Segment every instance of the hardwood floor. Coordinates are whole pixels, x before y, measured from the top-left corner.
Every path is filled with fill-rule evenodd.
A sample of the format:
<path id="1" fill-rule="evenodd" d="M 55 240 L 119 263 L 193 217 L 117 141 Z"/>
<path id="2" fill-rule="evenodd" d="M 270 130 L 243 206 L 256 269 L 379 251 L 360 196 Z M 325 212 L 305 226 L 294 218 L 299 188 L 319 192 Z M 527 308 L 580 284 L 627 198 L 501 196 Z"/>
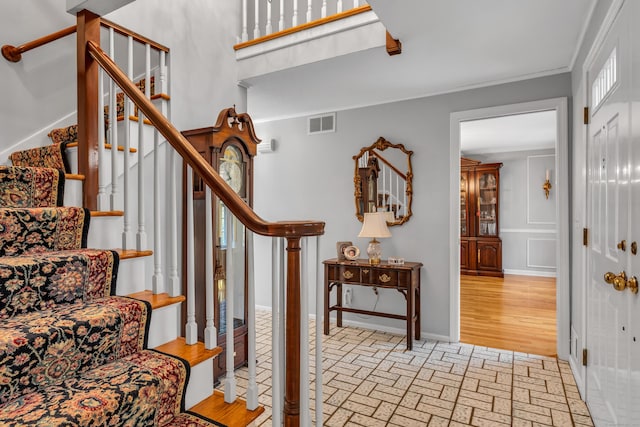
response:
<path id="1" fill-rule="evenodd" d="M 460 275 L 461 342 L 547 356 L 556 356 L 556 297 L 555 278 L 508 275 L 502 278 Z"/>

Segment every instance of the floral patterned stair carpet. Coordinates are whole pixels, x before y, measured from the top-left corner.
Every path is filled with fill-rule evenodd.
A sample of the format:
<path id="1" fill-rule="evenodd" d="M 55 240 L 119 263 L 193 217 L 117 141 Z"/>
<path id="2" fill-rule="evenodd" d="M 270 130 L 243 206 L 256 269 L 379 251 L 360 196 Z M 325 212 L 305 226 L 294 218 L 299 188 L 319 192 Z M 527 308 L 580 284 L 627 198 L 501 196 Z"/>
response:
<path id="1" fill-rule="evenodd" d="M 110 425 L 195 427 L 221 425 L 184 410 L 184 395 L 189 375 L 189 365 L 181 359 L 146 349 L 151 310 L 147 302 L 114 295 L 119 259 L 116 251 L 85 249 L 90 217 L 86 209 L 56 206 L 63 188 L 59 184 L 61 177 L 58 171 L 0 166 L 0 388 L 0 426 L 38 425 L 47 426 L 61 425 L 76 426 Z"/>

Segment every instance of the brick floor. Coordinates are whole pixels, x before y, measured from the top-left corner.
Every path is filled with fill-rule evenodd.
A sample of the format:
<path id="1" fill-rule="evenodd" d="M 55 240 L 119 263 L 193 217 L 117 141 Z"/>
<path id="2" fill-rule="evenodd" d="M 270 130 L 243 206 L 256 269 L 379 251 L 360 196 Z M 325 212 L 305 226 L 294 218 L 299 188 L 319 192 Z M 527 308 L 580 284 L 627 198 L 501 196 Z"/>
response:
<path id="1" fill-rule="evenodd" d="M 587 407 L 580 397 L 568 363 L 553 358 L 463 344 L 429 341 L 414 341 L 414 350 L 406 351 L 404 336 L 352 327 L 337 328 L 333 325 L 330 336 L 323 336 L 323 398 L 324 426 L 395 426 L 399 427 L 430 426 L 593 426 Z M 256 314 L 257 348 L 257 379 L 260 395 L 260 404 L 265 406 L 265 412 L 256 422 L 257 426 L 271 426 L 271 313 L 259 310 Z M 315 322 L 310 321 L 311 371 L 311 399 L 315 392 L 314 358 Z M 248 374 L 244 367 L 236 372 L 238 380 L 238 395 L 244 398 Z M 311 418 L 316 417 L 312 401 Z"/>

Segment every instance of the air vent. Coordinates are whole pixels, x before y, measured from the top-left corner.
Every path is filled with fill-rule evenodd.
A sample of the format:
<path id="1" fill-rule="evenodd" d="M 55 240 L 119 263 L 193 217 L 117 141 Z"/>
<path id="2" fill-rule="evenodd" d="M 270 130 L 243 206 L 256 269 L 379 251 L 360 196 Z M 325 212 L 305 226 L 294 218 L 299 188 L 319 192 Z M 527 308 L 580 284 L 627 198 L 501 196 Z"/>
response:
<path id="1" fill-rule="evenodd" d="M 308 135 L 324 133 L 335 132 L 336 126 L 336 113 L 329 113 L 321 115 L 309 117 L 308 122 Z"/>

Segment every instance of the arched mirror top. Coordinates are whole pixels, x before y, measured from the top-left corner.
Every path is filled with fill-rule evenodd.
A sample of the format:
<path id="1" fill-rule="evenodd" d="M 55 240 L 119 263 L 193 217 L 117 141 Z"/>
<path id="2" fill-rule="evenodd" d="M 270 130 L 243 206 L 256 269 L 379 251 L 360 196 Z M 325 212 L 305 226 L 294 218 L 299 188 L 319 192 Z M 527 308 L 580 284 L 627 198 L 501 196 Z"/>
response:
<path id="1" fill-rule="evenodd" d="M 411 206 L 412 198 L 412 171 L 411 158 L 413 151 L 408 150 L 401 144 L 393 144 L 381 136 L 375 143 L 368 147 L 361 148 L 360 153 L 353 157 L 355 164 L 355 171 L 354 175 L 356 215 L 359 220 L 363 221 L 364 213 L 375 212 L 388 212 L 388 225 L 399 225 L 408 221 L 412 214 Z"/>

